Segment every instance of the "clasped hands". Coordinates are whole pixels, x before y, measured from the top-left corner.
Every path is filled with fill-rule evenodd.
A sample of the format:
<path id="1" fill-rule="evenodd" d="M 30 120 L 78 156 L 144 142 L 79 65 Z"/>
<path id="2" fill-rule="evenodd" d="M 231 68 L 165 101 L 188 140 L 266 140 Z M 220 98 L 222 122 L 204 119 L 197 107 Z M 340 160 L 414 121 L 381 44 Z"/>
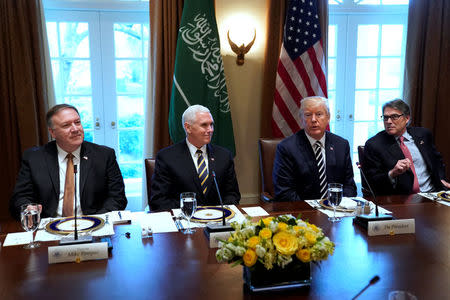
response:
<path id="1" fill-rule="evenodd" d="M 394 178 L 402 174 L 411 168 L 412 162 L 407 158 L 399 160 L 398 160 L 394 168 L 389 171 L 389 177 Z M 450 190 L 450 183 L 443 179 L 441 179 L 442 184 L 447 188 L 449 188 Z"/>

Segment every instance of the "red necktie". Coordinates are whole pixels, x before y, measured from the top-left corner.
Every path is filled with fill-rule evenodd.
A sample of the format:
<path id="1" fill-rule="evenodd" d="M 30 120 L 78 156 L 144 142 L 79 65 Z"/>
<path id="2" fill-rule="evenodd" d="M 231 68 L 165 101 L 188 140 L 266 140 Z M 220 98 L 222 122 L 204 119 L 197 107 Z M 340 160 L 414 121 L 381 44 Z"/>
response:
<path id="1" fill-rule="evenodd" d="M 411 163 L 411 169 L 414 175 L 414 180 L 412 192 L 415 193 L 421 192 L 420 191 L 417 175 L 416 174 L 414 165 L 412 157 L 410 152 L 406 145 L 404 143 L 404 138 L 402 135 L 399 139 L 400 143 L 400 147 L 405 157 L 409 159 Z"/>

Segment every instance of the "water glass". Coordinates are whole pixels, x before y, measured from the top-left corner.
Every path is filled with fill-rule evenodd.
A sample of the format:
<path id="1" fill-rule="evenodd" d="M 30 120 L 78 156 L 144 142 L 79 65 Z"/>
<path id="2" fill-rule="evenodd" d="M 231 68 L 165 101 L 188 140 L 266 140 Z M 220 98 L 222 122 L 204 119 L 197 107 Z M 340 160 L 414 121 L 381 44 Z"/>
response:
<path id="1" fill-rule="evenodd" d="M 187 234 L 191 234 L 196 231 L 191 229 L 190 219 L 194 214 L 197 208 L 196 193 L 192 192 L 185 192 L 180 194 L 180 206 L 182 213 L 184 216 L 188 221 L 188 228 L 182 233 Z"/>
<path id="2" fill-rule="evenodd" d="M 405 291 L 397 290 L 390 292 L 388 298 L 390 300 L 417 300 L 417 297 L 409 292 Z"/>
<path id="3" fill-rule="evenodd" d="M 34 233 L 37 229 L 39 225 L 40 221 L 40 210 L 38 204 L 34 203 L 27 204 L 21 205 L 21 223 L 24 230 L 31 233 L 32 238 L 30 243 L 24 246 L 25 249 L 31 249 L 36 248 L 40 246 L 40 244 L 34 242 Z"/>
<path id="4" fill-rule="evenodd" d="M 341 219 L 336 217 L 336 207 L 339 206 L 342 200 L 343 192 L 343 185 L 339 183 L 332 183 L 328 184 L 328 201 L 329 205 L 333 207 L 333 217 L 329 217 L 330 222 L 336 222 L 341 221 L 339 220 Z"/>

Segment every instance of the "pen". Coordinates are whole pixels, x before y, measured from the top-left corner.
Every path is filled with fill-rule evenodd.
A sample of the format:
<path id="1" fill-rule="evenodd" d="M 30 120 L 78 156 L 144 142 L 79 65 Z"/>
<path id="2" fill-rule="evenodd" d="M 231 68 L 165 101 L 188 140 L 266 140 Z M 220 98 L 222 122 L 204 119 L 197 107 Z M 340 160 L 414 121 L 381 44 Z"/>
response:
<path id="1" fill-rule="evenodd" d="M 122 212 L 118 211 L 119 218 L 122 219 L 121 213 Z"/>

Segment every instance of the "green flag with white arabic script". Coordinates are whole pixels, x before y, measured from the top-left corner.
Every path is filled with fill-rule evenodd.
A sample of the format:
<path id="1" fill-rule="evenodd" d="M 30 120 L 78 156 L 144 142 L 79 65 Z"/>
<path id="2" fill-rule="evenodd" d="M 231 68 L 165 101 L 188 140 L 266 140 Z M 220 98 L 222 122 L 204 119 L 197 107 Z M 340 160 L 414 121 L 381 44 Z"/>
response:
<path id="1" fill-rule="evenodd" d="M 214 1 L 208 0 L 185 0 L 180 28 L 178 33 L 175 66 L 169 114 L 169 130 L 172 141 L 177 142 L 185 138 L 181 116 L 188 106 L 199 104 L 209 108 L 214 121 L 214 133 L 211 143 L 225 147 L 235 155 L 235 146 L 230 107 L 221 54 L 219 37 L 215 18 Z"/>

